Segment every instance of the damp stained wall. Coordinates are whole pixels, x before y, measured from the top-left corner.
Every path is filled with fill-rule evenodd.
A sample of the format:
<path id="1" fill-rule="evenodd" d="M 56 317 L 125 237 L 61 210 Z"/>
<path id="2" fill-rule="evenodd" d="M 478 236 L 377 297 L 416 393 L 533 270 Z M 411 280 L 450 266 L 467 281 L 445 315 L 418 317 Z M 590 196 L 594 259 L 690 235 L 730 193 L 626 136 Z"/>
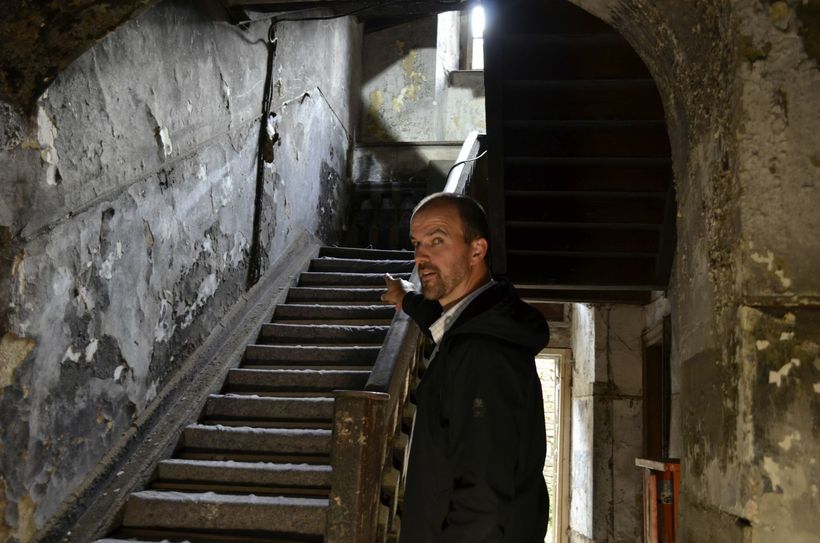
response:
<path id="1" fill-rule="evenodd" d="M 371 143 L 396 141 L 407 142 L 462 141 L 471 130 L 486 131 L 483 72 L 467 72 L 459 69 L 460 56 L 459 45 L 460 12 L 446 12 L 434 17 L 426 18 L 368 34 L 364 37 L 361 98 L 363 111 L 358 141 Z"/>
<path id="2" fill-rule="evenodd" d="M 672 426 L 680 431 L 671 440 L 681 458 L 683 475 L 680 513 L 681 541 L 814 541 L 820 529 L 819 509 L 820 401 L 817 322 L 820 311 L 820 242 L 817 207 L 820 202 L 817 121 L 820 116 L 819 34 L 820 2 L 741 0 L 733 3 L 698 1 L 576 0 L 577 4 L 606 20 L 627 37 L 649 67 L 664 100 L 673 151 L 673 164 L 678 200 L 678 243 L 668 295 L 673 326 L 672 380 L 679 379 L 680 391 Z"/>
<path id="3" fill-rule="evenodd" d="M 641 540 L 641 474 L 633 462 L 642 453 L 642 394 L 641 335 L 645 310 L 639 306 L 573 304 L 572 339 L 573 349 L 572 432 L 570 479 L 570 542 L 605 541 L 626 543 Z"/>
<path id="4" fill-rule="evenodd" d="M 179 0 L 161 4 L 117 29 L 66 69 L 39 100 L 31 118 L 7 104 L 0 104 L 0 301 L 0 541 L 29 541 L 69 501 L 107 453 L 123 436 L 245 290 L 255 193 L 257 148 L 266 59 L 266 24 L 255 24 L 245 31 L 208 18 L 197 2 Z M 263 266 L 275 260 L 306 229 L 332 244 L 341 234 L 351 140 L 361 40 L 360 26 L 349 18 L 323 22 L 283 23 L 277 28 L 278 49 L 273 72 L 275 128 L 280 137 L 272 164 L 266 165 L 261 227 Z"/>
<path id="5" fill-rule="evenodd" d="M 438 163 L 445 173 L 458 154 L 458 147 L 472 130 L 486 132 L 483 73 L 459 71 L 459 12 L 446 12 L 441 14 L 370 33 L 364 37 L 362 62 L 361 115 L 359 124 L 353 177 L 356 182 L 378 182 L 424 178 L 429 165 Z"/>

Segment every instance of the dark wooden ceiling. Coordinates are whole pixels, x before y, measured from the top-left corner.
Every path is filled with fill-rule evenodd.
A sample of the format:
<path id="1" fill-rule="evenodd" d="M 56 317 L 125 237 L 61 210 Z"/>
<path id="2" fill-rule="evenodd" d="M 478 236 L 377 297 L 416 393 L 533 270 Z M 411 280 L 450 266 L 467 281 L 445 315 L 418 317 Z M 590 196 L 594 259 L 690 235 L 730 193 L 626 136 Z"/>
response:
<path id="1" fill-rule="evenodd" d="M 648 303 L 652 290 L 666 290 L 675 246 L 675 193 L 672 181 L 671 154 L 662 101 L 647 68 L 626 40 L 605 23 L 565 0 L 502 0 L 486 2 L 489 23 L 485 43 L 485 73 L 489 169 L 489 211 L 494 248 L 493 271 L 507 275 L 530 299 L 628 303 Z"/>

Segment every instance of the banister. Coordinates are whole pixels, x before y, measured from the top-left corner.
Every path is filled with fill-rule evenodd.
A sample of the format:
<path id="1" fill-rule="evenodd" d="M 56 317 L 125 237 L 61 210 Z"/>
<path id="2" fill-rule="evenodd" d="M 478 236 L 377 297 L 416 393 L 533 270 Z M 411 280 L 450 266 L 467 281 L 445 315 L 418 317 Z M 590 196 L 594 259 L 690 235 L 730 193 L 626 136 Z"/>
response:
<path id="1" fill-rule="evenodd" d="M 401 426 L 406 402 L 414 385 L 414 370 L 417 365 L 422 334 L 405 313 L 397 311 L 363 391 L 335 391 L 331 488 L 325 534 L 325 543 L 370 543 L 386 540 L 388 529 L 394 528 L 395 502 L 388 508 L 379 505 L 383 484 L 395 488 L 387 500 L 398 500 L 399 489 L 395 485 L 403 486 L 407 466 L 401 466 L 402 472 L 396 476 L 392 448 L 393 440 L 401 435 Z M 462 194 L 466 192 L 473 174 L 481 145 L 478 131 L 473 131 L 468 135 L 448 176 L 444 191 Z M 419 287 L 418 273 L 415 267 L 410 279 L 415 288 Z"/>

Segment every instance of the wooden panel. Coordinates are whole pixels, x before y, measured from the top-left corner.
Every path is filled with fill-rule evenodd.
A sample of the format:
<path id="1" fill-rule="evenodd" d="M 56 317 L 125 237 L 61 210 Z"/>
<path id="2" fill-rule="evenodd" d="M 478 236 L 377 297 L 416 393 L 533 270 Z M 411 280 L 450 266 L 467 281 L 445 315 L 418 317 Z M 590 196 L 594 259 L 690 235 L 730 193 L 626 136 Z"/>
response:
<path id="1" fill-rule="evenodd" d="M 657 90 L 651 78 L 642 80 L 603 80 L 535 81 L 529 80 L 507 81 L 504 90 L 507 101 L 507 120 L 528 119 L 619 119 L 646 120 L 651 119 L 664 120 L 664 110 Z"/>
<path id="2" fill-rule="evenodd" d="M 506 215 L 509 220 L 521 221 L 594 223 L 661 225 L 663 218 L 663 209 L 651 200 L 624 198 L 582 198 L 515 196 L 507 196 Z"/>
<path id="3" fill-rule="evenodd" d="M 631 259 L 594 257 L 590 258 L 556 257 L 522 256 L 508 253 L 507 257 L 509 278 L 515 283 L 525 283 L 551 285 L 561 285 L 602 289 L 602 287 L 612 287 L 624 290 L 647 289 L 658 288 L 653 284 L 654 272 L 654 259 L 640 258 Z"/>
<path id="4" fill-rule="evenodd" d="M 665 193 L 670 185 L 671 175 L 671 161 L 667 159 L 562 158 L 542 159 L 531 157 L 508 157 L 505 164 L 506 187 L 511 190 L 532 190 L 536 189 L 553 190 L 628 191 L 658 192 Z"/>
<path id="5" fill-rule="evenodd" d="M 561 35 L 529 35 L 507 36 L 498 44 L 499 53 L 505 60 L 502 73 L 505 80 L 517 79 L 548 80 L 600 79 L 644 79 L 650 77 L 646 67 L 625 39 L 616 34 L 575 36 Z"/>
<path id="6" fill-rule="evenodd" d="M 550 224 L 528 223 L 507 224 L 507 241 L 508 251 L 528 250 L 591 252 L 635 253 L 655 255 L 658 247 L 658 235 L 656 231 L 643 229 L 631 230 L 626 228 L 620 229 L 600 229 L 559 227 L 549 228 Z"/>
<path id="7" fill-rule="evenodd" d="M 667 157 L 671 154 L 665 122 L 658 121 L 505 121 L 504 136 L 507 148 L 520 155 L 528 156 L 593 157 Z"/>

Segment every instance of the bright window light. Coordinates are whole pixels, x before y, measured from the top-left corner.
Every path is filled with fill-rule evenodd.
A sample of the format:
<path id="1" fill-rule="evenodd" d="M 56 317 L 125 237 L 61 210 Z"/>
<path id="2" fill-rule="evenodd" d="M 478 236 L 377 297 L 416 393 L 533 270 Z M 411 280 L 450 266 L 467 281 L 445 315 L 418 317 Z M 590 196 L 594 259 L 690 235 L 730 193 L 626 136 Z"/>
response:
<path id="1" fill-rule="evenodd" d="M 483 45 L 483 34 L 485 26 L 485 14 L 482 6 L 477 6 L 472 9 L 471 13 L 472 49 L 471 68 L 475 70 L 481 70 L 484 68 Z"/>
<path id="2" fill-rule="evenodd" d="M 473 8 L 471 15 L 472 35 L 473 38 L 482 38 L 485 25 L 485 15 L 484 10 L 482 6 L 478 6 Z"/>

